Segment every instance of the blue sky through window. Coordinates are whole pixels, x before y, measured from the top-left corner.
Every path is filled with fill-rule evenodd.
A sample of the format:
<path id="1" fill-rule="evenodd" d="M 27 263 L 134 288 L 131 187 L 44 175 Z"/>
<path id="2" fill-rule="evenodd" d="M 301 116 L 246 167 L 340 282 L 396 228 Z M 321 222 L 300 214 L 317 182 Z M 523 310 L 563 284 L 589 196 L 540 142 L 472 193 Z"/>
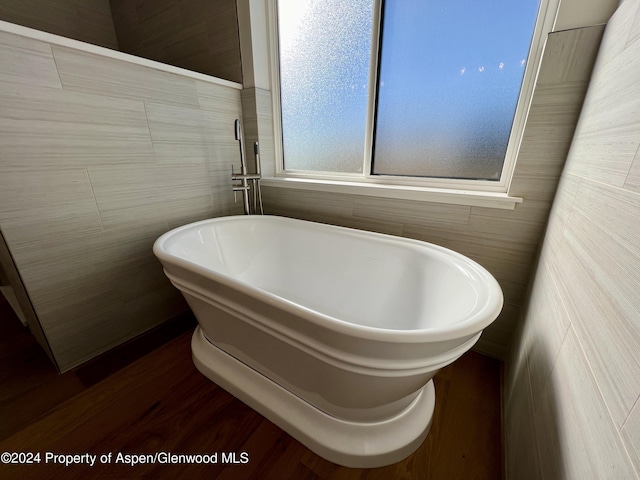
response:
<path id="1" fill-rule="evenodd" d="M 499 179 L 532 35 L 538 4 L 537 0 L 490 0 L 422 1 L 390 0 L 385 2 L 374 163 L 374 173 L 470 178 Z"/>
<path id="2" fill-rule="evenodd" d="M 385 4 L 373 173 L 495 179 L 499 177 L 529 48 L 538 5 L 537 0 L 387 0 Z M 334 0 L 329 1 L 279 0 L 282 112 L 285 168 L 345 172 L 362 172 L 370 53 L 370 37 L 373 0 L 350 1 Z"/>

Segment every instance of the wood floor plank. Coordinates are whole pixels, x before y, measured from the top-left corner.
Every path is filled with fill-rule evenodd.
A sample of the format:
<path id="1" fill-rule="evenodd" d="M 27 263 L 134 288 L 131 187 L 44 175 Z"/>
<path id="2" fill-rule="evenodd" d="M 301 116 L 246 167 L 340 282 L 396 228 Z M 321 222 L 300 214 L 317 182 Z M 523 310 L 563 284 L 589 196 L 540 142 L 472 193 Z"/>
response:
<path id="1" fill-rule="evenodd" d="M 501 479 L 500 390 L 500 362 L 471 351 L 436 376 L 436 407 L 432 429 L 424 444 L 406 460 L 387 467 L 372 469 L 354 469 L 337 466 L 316 455 L 290 436 L 200 374 L 192 364 L 189 331 L 81 392 L 0 442 L 0 451 L 41 452 L 43 462 L 38 465 L 0 465 L 0 478 L 25 480 L 54 478 L 77 479 L 97 478 L 212 479 L 324 479 L 328 480 L 425 479 Z M 117 454 L 151 454 L 169 452 L 176 454 L 218 454 L 218 464 L 166 465 L 157 462 L 132 466 L 115 462 Z M 44 453 L 111 455 L 111 462 L 69 466 L 44 464 Z M 236 464 L 221 462 L 223 454 L 235 454 Z"/>

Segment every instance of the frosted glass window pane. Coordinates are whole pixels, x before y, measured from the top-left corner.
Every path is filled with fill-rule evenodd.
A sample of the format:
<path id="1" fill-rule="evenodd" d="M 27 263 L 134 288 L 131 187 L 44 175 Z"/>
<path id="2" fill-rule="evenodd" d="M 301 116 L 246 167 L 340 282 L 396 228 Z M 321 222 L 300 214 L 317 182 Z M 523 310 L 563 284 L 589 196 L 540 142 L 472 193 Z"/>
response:
<path id="1" fill-rule="evenodd" d="M 343 172 L 362 172 L 367 109 L 368 81 L 370 59 L 373 0 L 346 1 L 342 0 L 278 0 L 282 126 L 285 169 Z"/>
<path id="2" fill-rule="evenodd" d="M 387 0 L 384 9 L 373 167 L 373 174 L 400 175 L 495 180 L 500 177 L 538 9 L 538 0 L 458 0 L 454 1 L 434 0 L 409 1 Z"/>

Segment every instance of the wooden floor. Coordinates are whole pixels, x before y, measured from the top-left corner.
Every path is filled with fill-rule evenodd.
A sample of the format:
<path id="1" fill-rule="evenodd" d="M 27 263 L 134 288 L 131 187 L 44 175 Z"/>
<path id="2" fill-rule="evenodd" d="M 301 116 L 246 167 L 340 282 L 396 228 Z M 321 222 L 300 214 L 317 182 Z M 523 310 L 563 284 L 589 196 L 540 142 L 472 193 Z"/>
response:
<path id="1" fill-rule="evenodd" d="M 57 375 L 44 355 L 20 326 L 6 328 L 7 307 L 0 303 L 1 365 L 0 372 L 0 452 L 40 453 L 40 463 L 27 465 L 0 464 L 0 478 L 25 480 L 35 478 L 89 479 L 93 478 L 214 479 L 489 479 L 502 479 L 500 412 L 500 362 L 471 351 L 436 376 L 436 409 L 431 432 L 421 447 L 407 459 L 392 466 L 373 469 L 350 469 L 327 462 L 201 375 L 194 367 L 190 355 L 190 333 L 173 332 L 178 336 L 135 361 L 135 354 L 117 354 L 63 375 Z M 133 466 L 116 462 L 119 454 L 154 454 L 158 452 L 177 454 L 218 454 L 218 464 L 140 464 Z M 46 460 L 47 451 L 51 454 L 97 455 L 95 465 L 59 465 Z"/>

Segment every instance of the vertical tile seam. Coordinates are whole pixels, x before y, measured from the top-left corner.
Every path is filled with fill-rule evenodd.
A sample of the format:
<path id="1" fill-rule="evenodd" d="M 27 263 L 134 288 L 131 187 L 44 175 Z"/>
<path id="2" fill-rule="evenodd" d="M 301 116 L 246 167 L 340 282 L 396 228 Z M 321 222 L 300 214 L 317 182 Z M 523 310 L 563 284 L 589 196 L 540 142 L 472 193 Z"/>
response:
<path id="1" fill-rule="evenodd" d="M 621 188 L 622 188 L 628 191 L 632 191 L 633 190 L 629 189 L 627 185 L 631 171 L 636 163 L 636 162 L 640 162 L 640 142 L 639 144 L 633 159 L 630 163 L 627 172 L 625 176 L 625 179 Z"/>
<path id="2" fill-rule="evenodd" d="M 48 48 L 51 54 L 51 57 L 54 63 L 55 68 L 58 81 L 60 85 L 60 89 L 65 89 L 59 70 L 59 68 L 54 50 L 51 44 L 47 43 Z"/>
<path id="3" fill-rule="evenodd" d="M 562 221 L 562 228 L 560 232 L 560 238 L 564 241 L 566 241 L 565 232 L 566 234 L 567 223 L 569 218 L 573 214 L 579 191 L 585 178 L 580 175 L 569 173 L 566 175 L 571 175 L 577 179 L 577 184 L 575 192 L 572 197 L 565 217 Z M 553 202 L 555 203 L 555 197 Z"/>
<path id="4" fill-rule="evenodd" d="M 216 206 L 214 200 L 214 188 L 211 181 L 211 172 L 208 164 L 209 158 L 208 155 L 204 162 L 204 167 L 207 173 L 207 183 L 211 210 L 211 214 L 215 213 Z M 203 110 L 200 104 L 200 96 L 198 87 L 199 83 L 195 81 L 196 93 L 196 97 L 198 104 L 198 111 L 206 113 L 206 110 Z M 152 138 L 152 146 L 154 150 L 154 157 L 155 155 L 155 145 Z M 146 103 L 145 105 L 145 114 L 146 112 Z M 149 122 L 147 118 L 148 126 Z"/>
<path id="5" fill-rule="evenodd" d="M 594 393 L 597 397 L 595 400 L 604 407 L 609 421 L 614 429 L 620 441 L 621 445 L 625 448 L 625 452 L 628 460 L 635 472 L 635 466 L 624 441 L 621 434 L 621 426 L 619 427 L 613 415 L 610 407 L 603 393 L 601 385 L 598 381 L 588 355 L 586 353 L 581 340 L 581 337 L 572 322 L 568 331 L 571 330 L 575 338 L 579 352 L 588 368 L 588 373 L 596 387 Z"/>
<path id="6" fill-rule="evenodd" d="M 640 394 L 634 404 L 630 409 L 623 423 L 618 432 L 621 442 L 626 453 L 630 460 L 631 466 L 638 479 L 640 479 L 640 471 L 636 468 L 636 464 L 633 460 L 632 452 L 629 451 L 628 443 L 630 444 L 631 442 L 627 442 L 622 433 L 625 426 L 627 422 L 636 408 L 640 409 Z"/>
<path id="7" fill-rule="evenodd" d="M 526 378 L 528 389 L 527 396 L 528 394 L 531 407 L 531 415 L 532 417 L 534 442 L 535 446 L 536 462 L 538 466 L 538 471 L 542 474 L 543 468 L 542 459 L 540 455 L 540 444 L 541 438 L 538 434 L 538 429 L 536 419 L 535 401 L 532 383 L 531 382 L 531 370 L 529 356 L 530 356 L 527 347 L 524 351 L 526 371 Z M 552 376 L 550 372 L 549 377 Z"/>
<path id="8" fill-rule="evenodd" d="M 612 235 L 597 222 L 592 222 L 592 229 L 600 231 L 604 235 L 608 237 L 632 256 L 640 259 L 640 257 L 621 241 Z M 619 305 L 623 303 L 628 304 L 633 311 L 640 313 L 634 304 L 634 303 L 617 285 L 611 285 L 609 288 L 617 292 L 622 300 L 615 302 Z M 608 264 L 616 265 L 623 269 L 624 267 L 624 262 L 621 262 L 614 257 L 610 253 L 608 249 L 602 249 L 602 254 L 607 260 Z M 620 187 L 612 186 L 608 184 L 602 184 L 605 189 L 612 190 L 625 190 Z M 640 285 L 630 274 L 625 272 L 628 278 L 628 282 L 636 285 Z M 589 256 L 585 250 L 583 242 L 580 242 L 578 247 L 585 256 L 586 259 Z M 635 360 L 635 363 L 640 366 L 640 361 Z M 635 194 L 635 192 L 631 192 L 630 193 Z"/>
<path id="9" fill-rule="evenodd" d="M 90 186 L 93 199 L 97 214 L 100 221 L 102 233 L 103 232 L 107 229 L 105 229 L 102 217 L 102 213 L 98 204 L 95 192 L 89 171 L 89 167 L 85 164 L 83 168 L 86 175 Z"/>
<path id="10" fill-rule="evenodd" d="M 470 234 L 471 232 L 470 228 L 471 223 L 472 213 L 474 207 L 472 206 L 467 206 L 466 217 L 466 219 L 464 223 L 464 232 Z"/>
<path id="11" fill-rule="evenodd" d="M 632 454 L 634 453 L 629 450 L 628 443 L 625 439 L 622 434 L 622 427 L 617 433 L 620 438 L 621 443 L 629 460 L 630 465 L 635 474 L 638 479 L 640 479 L 640 471 L 636 467 L 636 462 L 633 461 L 633 457 Z M 628 419 L 631 414 L 636 406 L 638 405 L 639 401 L 637 399 L 627 418 Z M 626 418 L 624 422 L 626 424 Z M 640 395 L 639 398 L 640 400 Z"/>
<path id="12" fill-rule="evenodd" d="M 565 316 L 569 321 L 567 327 L 563 333 L 561 342 L 557 352 L 555 354 L 550 372 L 550 376 L 555 367 L 562 347 L 567 337 L 569 331 L 573 326 L 573 320 L 572 320 L 568 309 L 559 287 L 550 267 L 549 262 L 545 257 L 544 259 L 540 259 L 540 263 L 544 263 L 546 268 L 549 270 L 552 287 L 554 291 L 556 297 L 560 300 L 560 304 L 565 315 Z"/>
<path id="13" fill-rule="evenodd" d="M 620 428 L 621 432 L 625 427 L 631 415 L 634 411 L 636 408 L 640 409 L 640 392 L 634 403 L 631 407 Z"/>
<path id="14" fill-rule="evenodd" d="M 149 136 L 149 140 L 151 144 L 154 158 L 154 163 L 157 163 L 157 159 L 156 155 L 157 153 L 155 150 L 155 145 L 150 127 L 150 123 L 148 115 L 147 105 L 147 101 L 146 100 L 142 100 L 143 107 L 145 114 L 145 118 L 147 127 L 147 131 Z"/>
<path id="15" fill-rule="evenodd" d="M 611 421 L 618 433 L 631 412 L 627 412 L 624 420 L 620 424 L 616 421 L 610 406 L 606 399 L 601 386 L 597 379 L 598 377 L 595 371 L 583 346 L 582 337 L 574 326 L 574 322 L 570 321 L 570 327 L 573 329 L 581 351 L 594 381 L 597 386 L 602 402 L 605 406 Z M 636 365 L 640 365 L 640 362 L 635 358 L 630 358 L 626 355 L 624 359 Z M 618 263 L 605 251 L 602 253 L 608 258 L 611 263 Z M 613 186 L 609 184 L 603 184 L 600 182 L 596 182 L 608 188 L 620 189 L 621 187 Z M 583 185 L 582 180 L 579 185 L 578 191 L 576 191 L 576 199 L 579 190 Z M 621 293 L 618 288 L 614 286 L 613 288 L 617 291 Z M 638 397 L 637 397 L 633 405 L 635 405 L 638 401 Z M 621 295 L 624 300 L 628 301 L 624 295 Z M 580 243 L 578 248 L 582 249 L 583 247 Z M 588 182 L 592 179 L 582 179 Z M 636 309 L 631 304 L 631 308 Z M 581 260 L 575 259 L 579 262 Z M 632 405 L 631 410 L 634 409 Z M 575 251 L 575 248 L 571 249 Z M 640 398 L 640 391 L 639 396 Z"/>
<path id="16" fill-rule="evenodd" d="M 581 33 L 585 30 L 578 30 L 572 40 L 570 47 L 569 55 L 569 60 L 564 63 L 562 70 L 562 76 L 561 83 L 565 83 L 568 82 L 572 72 L 578 61 L 578 57 L 577 53 L 579 50 Z"/>
<path id="17" fill-rule="evenodd" d="M 634 463 L 618 428 L 607 403 L 603 395 L 601 387 L 597 380 L 587 354 L 585 352 L 579 335 L 573 324 L 573 322 L 571 321 L 558 351 L 557 357 L 559 357 L 561 351 L 565 346 L 570 332 L 572 332 L 576 342 L 576 348 L 578 349 L 578 353 L 587 366 L 587 375 L 588 375 L 597 389 L 593 392 L 597 395 L 596 402 L 605 408 L 608 415 L 608 419 L 615 431 L 621 444 L 625 450 L 627 460 L 637 477 L 638 475 Z M 550 373 L 549 378 L 550 379 L 557 367 L 558 362 L 557 358 Z"/>
<path id="18" fill-rule="evenodd" d="M 631 45 L 640 38 L 639 34 L 631 38 L 632 28 L 637 18 L 640 17 L 640 3 L 637 7 L 629 28 L 626 34 L 623 51 L 627 49 Z"/>

